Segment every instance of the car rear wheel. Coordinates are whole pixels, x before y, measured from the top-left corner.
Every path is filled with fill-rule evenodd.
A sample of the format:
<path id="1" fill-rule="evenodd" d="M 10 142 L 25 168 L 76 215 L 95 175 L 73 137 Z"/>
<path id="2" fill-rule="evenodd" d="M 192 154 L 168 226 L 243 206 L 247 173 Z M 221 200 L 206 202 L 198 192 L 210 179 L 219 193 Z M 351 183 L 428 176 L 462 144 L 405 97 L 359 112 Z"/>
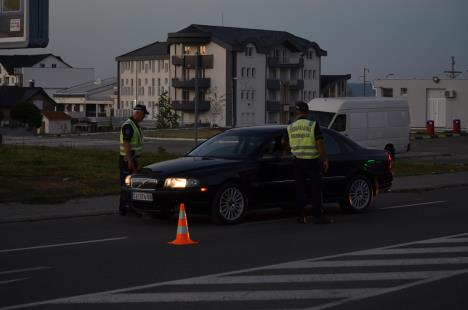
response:
<path id="1" fill-rule="evenodd" d="M 214 198 L 212 205 L 212 218 L 213 222 L 218 223 L 231 224 L 235 224 L 241 221 L 245 213 L 247 205 L 247 201 L 246 197 L 240 187 L 236 184 L 231 182 L 225 184 L 219 189 Z"/>
<path id="2" fill-rule="evenodd" d="M 361 213 L 367 211 L 372 202 L 373 198 L 373 193 L 372 186 L 368 178 L 361 175 L 357 175 L 350 180 L 347 185 L 345 195 L 343 201 L 340 202 L 340 205 L 345 212 Z"/>

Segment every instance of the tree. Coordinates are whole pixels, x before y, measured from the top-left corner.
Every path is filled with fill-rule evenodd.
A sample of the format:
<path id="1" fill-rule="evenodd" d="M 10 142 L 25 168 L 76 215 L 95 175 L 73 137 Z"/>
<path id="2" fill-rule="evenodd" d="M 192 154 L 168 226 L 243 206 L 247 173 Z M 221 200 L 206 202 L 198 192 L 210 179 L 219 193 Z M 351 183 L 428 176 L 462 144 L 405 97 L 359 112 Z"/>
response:
<path id="1" fill-rule="evenodd" d="M 163 92 L 160 96 L 158 102 L 158 112 L 156 116 L 156 128 L 172 128 L 178 126 L 178 116 L 171 106 L 169 100 L 167 92 Z"/>
<path id="2" fill-rule="evenodd" d="M 225 105 L 226 99 L 224 95 L 222 95 L 218 96 L 216 87 L 209 89 L 207 93 L 208 93 L 210 101 L 210 109 L 208 113 L 209 117 L 210 125 L 211 129 L 215 125 L 219 117 L 219 119 L 220 123 L 224 118 L 222 112 L 223 112 L 223 108 Z"/>
<path id="3" fill-rule="evenodd" d="M 40 110 L 33 104 L 29 102 L 21 102 L 14 106 L 10 114 L 12 118 L 22 123 L 28 124 L 30 127 L 34 127 L 36 128 L 42 126 L 42 115 Z"/>

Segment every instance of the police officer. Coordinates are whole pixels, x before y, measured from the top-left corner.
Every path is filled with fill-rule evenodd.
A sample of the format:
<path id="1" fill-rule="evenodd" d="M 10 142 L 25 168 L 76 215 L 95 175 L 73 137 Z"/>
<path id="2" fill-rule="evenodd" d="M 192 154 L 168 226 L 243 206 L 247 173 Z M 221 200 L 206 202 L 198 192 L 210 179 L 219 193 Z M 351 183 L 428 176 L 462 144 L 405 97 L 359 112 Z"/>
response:
<path id="1" fill-rule="evenodd" d="M 120 181 L 121 189 L 124 185 L 125 179 L 128 175 L 138 172 L 138 161 L 141 154 L 143 142 L 143 134 L 139 124 L 143 120 L 145 116 L 149 114 L 145 106 L 141 104 L 137 104 L 133 110 L 132 116 L 123 123 L 120 132 L 120 154 L 119 159 Z M 125 192 L 121 190 L 119 209 L 119 213 L 123 216 L 127 214 L 127 200 L 125 196 Z"/>
<path id="2" fill-rule="evenodd" d="M 307 220 L 305 209 L 307 202 L 311 202 L 312 206 L 312 213 L 315 218 L 315 222 L 321 224 L 328 224 L 333 222 L 323 214 L 321 192 L 321 183 L 322 167 L 325 174 L 329 165 L 326 151 L 320 127 L 316 122 L 308 119 L 308 105 L 304 102 L 299 102 L 295 105 L 297 120 L 290 124 L 287 129 L 290 148 L 294 158 L 294 168 L 296 183 L 296 199 L 298 215 L 299 215 L 298 221 L 305 224 Z"/>

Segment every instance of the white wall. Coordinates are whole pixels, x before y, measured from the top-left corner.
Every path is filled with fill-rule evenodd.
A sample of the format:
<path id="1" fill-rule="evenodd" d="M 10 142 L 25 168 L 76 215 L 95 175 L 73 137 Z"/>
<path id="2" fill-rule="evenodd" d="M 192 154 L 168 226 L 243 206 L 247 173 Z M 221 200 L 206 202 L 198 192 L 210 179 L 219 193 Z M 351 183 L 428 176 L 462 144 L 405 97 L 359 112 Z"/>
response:
<path id="1" fill-rule="evenodd" d="M 265 96 L 266 82 L 265 70 L 266 66 L 266 55 L 257 52 L 255 45 L 251 44 L 247 44 L 247 48 L 252 48 L 252 52 L 251 56 L 246 55 L 245 52 L 238 52 L 236 56 L 237 60 L 236 77 L 238 78 L 237 83 L 236 96 L 237 112 L 236 110 L 237 127 L 260 125 L 265 124 L 265 114 L 266 109 L 265 104 L 266 100 Z M 255 68 L 255 76 L 252 76 L 252 69 Z M 247 69 L 250 69 L 250 75 L 246 76 Z M 252 91 L 256 92 L 253 99 L 252 97 Z M 244 76 L 242 76 L 242 68 L 244 68 Z"/>
<path id="2" fill-rule="evenodd" d="M 411 127 L 416 128 L 424 128 L 426 125 L 428 111 L 427 102 L 427 93 L 436 93 L 435 89 L 442 93 L 446 90 L 456 90 L 456 98 L 446 98 L 445 121 L 446 124 L 445 129 L 452 129 L 453 119 L 460 119 L 462 128 L 466 130 L 468 121 L 468 80 L 457 79 L 453 80 L 447 79 L 441 79 L 437 84 L 431 79 L 420 80 L 394 79 L 381 79 L 373 81 L 377 96 L 382 96 L 382 88 L 392 88 L 394 97 L 401 97 L 401 89 L 406 87 L 407 93 L 406 98 L 409 104 L 411 121 Z"/>

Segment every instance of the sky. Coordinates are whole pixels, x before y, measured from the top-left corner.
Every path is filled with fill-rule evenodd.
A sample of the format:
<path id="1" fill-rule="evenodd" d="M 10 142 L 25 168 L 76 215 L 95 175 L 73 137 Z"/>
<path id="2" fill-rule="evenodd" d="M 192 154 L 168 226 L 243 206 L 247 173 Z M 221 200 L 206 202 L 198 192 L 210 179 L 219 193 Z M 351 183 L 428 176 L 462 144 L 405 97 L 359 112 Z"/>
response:
<path id="1" fill-rule="evenodd" d="M 463 72 L 458 78 L 468 78 L 468 0 L 130 0 L 49 0 L 50 10 L 49 46 L 42 49 L 0 50 L 0 54 L 25 54 L 52 53 L 61 57 L 72 66 L 95 68 L 96 78 L 104 78 L 117 75 L 115 57 L 156 41 L 166 41 L 168 32 L 176 32 L 191 24 L 217 25 L 274 30 L 282 30 L 318 43 L 320 47 L 328 52 L 328 56 L 322 58 L 322 74 L 352 74 L 351 81 L 362 82 L 363 69 L 368 67 L 367 80 L 389 77 L 394 78 L 430 78 L 436 75 L 442 78 L 447 77 L 443 71 L 450 69 L 450 57 L 455 56 L 455 69 Z"/>

